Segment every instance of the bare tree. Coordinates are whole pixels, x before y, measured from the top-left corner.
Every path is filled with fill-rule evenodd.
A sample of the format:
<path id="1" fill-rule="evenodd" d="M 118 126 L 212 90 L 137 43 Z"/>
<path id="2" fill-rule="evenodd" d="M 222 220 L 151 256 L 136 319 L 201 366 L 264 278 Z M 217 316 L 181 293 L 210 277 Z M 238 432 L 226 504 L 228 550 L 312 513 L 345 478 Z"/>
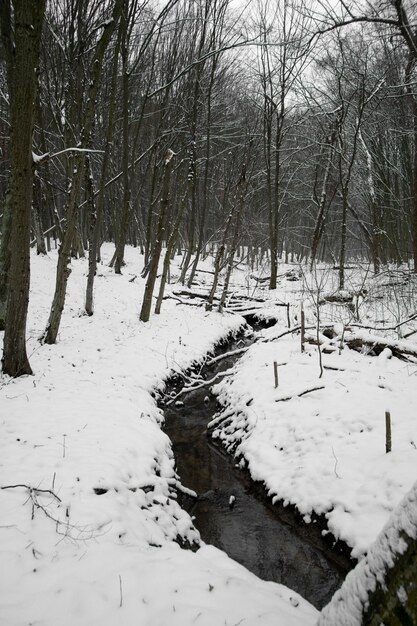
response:
<path id="1" fill-rule="evenodd" d="M 283 179 L 285 175 L 284 145 L 288 129 L 289 113 L 294 104 L 291 100 L 295 94 L 294 89 L 308 60 L 308 50 L 303 41 L 309 17 L 304 15 L 299 4 L 286 0 L 273 7 L 268 1 L 259 3 L 258 27 L 264 42 L 260 47 L 259 61 L 260 65 L 259 77 L 261 85 L 261 96 L 263 100 L 264 140 L 264 156 L 270 242 L 271 266 L 270 289 L 276 289 L 277 279 L 281 209 L 284 199 L 284 190 Z M 279 45 L 275 48 L 270 48 L 269 37 L 277 38 Z"/>
<path id="2" fill-rule="evenodd" d="M 152 305 L 152 299 L 162 247 L 163 241 L 165 237 L 166 219 L 169 201 L 170 183 L 174 152 L 168 149 L 163 160 L 163 169 L 160 205 L 157 230 L 155 243 L 152 252 L 149 266 L 149 270 L 144 294 L 140 316 L 140 320 L 145 322 L 149 321 L 150 313 Z"/>
<path id="3" fill-rule="evenodd" d="M 80 141 L 80 149 L 74 157 L 72 177 L 66 205 L 66 227 L 59 251 L 55 290 L 49 318 L 44 336 L 45 343 L 53 344 L 56 340 L 64 306 L 67 282 L 70 272 L 69 263 L 77 225 L 78 209 L 81 186 L 84 178 L 85 164 L 85 150 L 88 149 L 95 111 L 95 103 L 100 84 L 104 55 L 115 29 L 122 10 L 122 0 L 115 0 L 113 7 L 111 19 L 104 21 L 101 25 L 101 34 L 96 44 L 92 61 L 92 73 L 88 88 L 87 100 L 84 113 Z"/>

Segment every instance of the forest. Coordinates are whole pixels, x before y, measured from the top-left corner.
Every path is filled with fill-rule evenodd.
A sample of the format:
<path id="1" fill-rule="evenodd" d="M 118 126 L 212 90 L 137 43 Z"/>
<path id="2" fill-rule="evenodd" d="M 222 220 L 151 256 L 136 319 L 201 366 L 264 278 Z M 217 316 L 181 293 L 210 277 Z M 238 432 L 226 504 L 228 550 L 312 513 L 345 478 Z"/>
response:
<path id="1" fill-rule="evenodd" d="M 416 150 L 417 107 L 415 93 L 416 34 L 413 28 L 414 7 L 400 0 L 376 5 L 329 5 L 321 1 L 252 2 L 242 8 L 227 0 L 157 3 L 121 0 L 115 2 L 57 1 L 51 2 L 2 2 L 2 24 L 0 124 L 1 148 L 0 194 L 3 209 L 0 284 L 1 322 L 5 330 L 4 371 L 14 376 L 31 371 L 24 347 L 26 305 L 29 282 L 29 244 L 41 254 L 59 245 L 56 288 L 44 337 L 46 343 L 55 343 L 62 312 L 71 257 L 89 256 L 85 309 L 90 316 L 93 312 L 94 275 L 102 241 L 114 241 L 115 251 L 111 262 L 117 274 L 123 270 L 125 244 L 137 245 L 145 256 L 143 273 L 151 276 L 141 319 L 149 318 L 156 260 L 165 245 L 168 256 L 185 249 L 180 281 L 191 286 L 200 258 L 216 250 L 220 266 L 244 246 L 252 267 L 267 259 L 271 267 L 269 289 L 275 289 L 279 257 L 311 264 L 323 260 L 339 267 L 339 288 L 344 289 L 346 263 L 357 258 L 370 263 L 375 273 L 385 264 L 406 262 L 417 269 Z"/>
<path id="2" fill-rule="evenodd" d="M 0 379 L 0 559 L 6 564 L 0 578 L 0 622 L 6 625 L 81 626 L 380 626 L 417 625 L 417 485 L 416 481 L 417 255 L 417 3 L 408 0 L 0 0 L 0 334 L 3 342 Z"/>

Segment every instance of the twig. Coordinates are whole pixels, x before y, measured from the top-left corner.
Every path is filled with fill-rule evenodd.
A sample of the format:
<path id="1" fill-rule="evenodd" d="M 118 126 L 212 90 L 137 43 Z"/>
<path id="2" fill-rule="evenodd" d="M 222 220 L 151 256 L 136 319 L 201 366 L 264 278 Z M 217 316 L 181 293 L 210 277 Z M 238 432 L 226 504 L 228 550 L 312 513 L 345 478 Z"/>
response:
<path id="1" fill-rule="evenodd" d="M 301 326 L 299 325 L 285 331 L 278 335 L 271 338 L 261 338 L 260 341 L 261 343 L 265 343 L 278 340 L 284 336 L 297 332 L 301 330 Z M 316 327 L 312 327 L 310 328 L 314 328 Z"/>
<path id="2" fill-rule="evenodd" d="M 288 401 L 295 397 L 301 397 L 309 393 L 326 388 L 323 384 L 322 386 L 319 386 L 308 389 L 300 393 L 293 395 L 281 398 L 276 399 L 275 402 L 286 401 Z"/>
<path id="3" fill-rule="evenodd" d="M 371 326 L 354 323 L 351 324 L 352 327 L 355 327 L 368 330 L 383 331 L 394 331 L 405 324 L 409 323 L 417 318 L 417 312 L 413 314 L 407 319 L 393 326 L 387 327 L 382 326 L 378 327 Z M 415 332 L 417 331 L 412 331 Z"/>
<path id="4" fill-rule="evenodd" d="M 198 385 L 188 387 L 184 387 L 173 397 L 168 401 L 166 403 L 167 406 L 171 404 L 179 398 L 180 396 L 210 385 L 216 381 L 220 377 L 226 376 L 232 373 L 229 369 L 225 372 L 221 372 L 217 373 L 214 377 L 209 380 L 205 381 Z"/>
<path id="5" fill-rule="evenodd" d="M 90 539 L 97 536 L 96 529 L 86 527 L 82 528 L 69 523 L 69 512 L 67 507 L 65 514 L 67 519 L 63 520 L 55 517 L 47 510 L 46 506 L 40 503 L 37 496 L 47 494 L 53 497 L 59 503 L 63 501 L 51 490 L 38 488 L 25 484 L 16 484 L 14 485 L 7 485 L 0 487 L 0 489 L 7 489 L 22 488 L 28 490 L 28 497 L 25 503 L 30 501 L 31 505 L 31 518 L 34 520 L 35 510 L 41 510 L 47 518 L 54 522 L 57 534 L 61 536 L 62 540 L 67 538 L 73 541 Z M 57 504 L 57 509 L 61 505 Z"/>
<path id="6" fill-rule="evenodd" d="M 23 484 L 14 484 L 16 485 L 11 485 L 1 486 L 0 489 L 24 488 L 28 490 L 30 494 L 31 493 L 48 493 L 60 502 L 62 502 L 61 500 L 52 490 L 48 489 L 42 489 L 29 486 L 31 485 Z"/>
<path id="7" fill-rule="evenodd" d="M 206 366 L 210 366 L 226 358 L 246 352 L 248 349 L 248 347 L 244 347 L 239 349 L 238 349 L 227 352 L 211 359 L 205 363 Z"/>
<path id="8" fill-rule="evenodd" d="M 336 456 L 332 445 L 332 451 L 334 459 L 335 459 L 334 472 L 337 478 L 339 479 L 342 478 L 338 475 L 337 470 L 338 460 Z"/>
<path id="9" fill-rule="evenodd" d="M 119 607 L 122 607 L 123 603 L 123 598 L 122 583 L 122 579 L 120 573 L 119 576 L 119 580 L 120 598 L 120 602 Z"/>

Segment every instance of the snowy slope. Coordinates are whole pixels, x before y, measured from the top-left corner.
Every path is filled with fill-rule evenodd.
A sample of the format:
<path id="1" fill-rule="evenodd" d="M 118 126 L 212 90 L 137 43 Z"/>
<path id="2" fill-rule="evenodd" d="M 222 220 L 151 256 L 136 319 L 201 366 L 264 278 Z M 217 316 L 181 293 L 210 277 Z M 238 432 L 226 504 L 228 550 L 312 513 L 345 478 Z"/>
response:
<path id="1" fill-rule="evenodd" d="M 117 276 L 103 263 L 96 278 L 95 315 L 90 318 L 82 314 L 85 284 L 86 260 L 74 261 L 58 344 L 44 347 L 37 342 L 46 324 L 54 286 L 56 255 L 52 252 L 48 258 L 32 257 L 32 284 L 28 330 L 28 349 L 34 376 L 12 380 L 4 376 L 0 382 L 0 563 L 0 623 L 8 626 L 37 625 L 170 626 L 233 624 L 299 626 L 313 624 L 318 612 L 286 587 L 261 581 L 213 547 L 205 546 L 195 553 L 181 549 L 173 540 L 179 535 L 191 541 L 199 539 L 188 515 L 177 505 L 174 489 L 177 483 L 169 440 L 160 429 L 161 415 L 151 394 L 170 373 L 189 367 L 228 333 L 236 331 L 243 321 L 238 316 L 211 314 L 195 307 L 179 306 L 172 300 L 164 302 L 162 314 L 144 325 L 138 321 L 143 285 L 139 276 L 142 265 L 138 252 L 129 248 L 124 276 Z M 103 256 L 108 262 L 113 250 L 106 245 Z"/>

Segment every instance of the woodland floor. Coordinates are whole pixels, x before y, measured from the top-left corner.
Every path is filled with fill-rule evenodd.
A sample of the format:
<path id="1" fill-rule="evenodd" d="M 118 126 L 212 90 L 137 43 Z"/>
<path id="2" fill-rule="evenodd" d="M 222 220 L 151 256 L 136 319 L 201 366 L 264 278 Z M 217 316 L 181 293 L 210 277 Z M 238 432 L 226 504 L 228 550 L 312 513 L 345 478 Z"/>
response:
<path id="1" fill-rule="evenodd" d="M 242 262 L 234 273 L 230 305 L 226 313 L 206 312 L 199 298 L 191 298 L 173 281 L 160 313 L 145 324 L 138 321 L 144 284 L 140 276 L 143 261 L 137 250 L 128 248 L 123 276 L 116 276 L 107 265 L 114 249 L 105 244 L 96 282 L 94 316 L 82 315 L 87 265 L 85 260 L 74 261 L 58 343 L 49 347 L 38 342 L 46 323 L 54 285 L 56 254 L 32 258 L 32 283 L 28 329 L 28 349 L 35 376 L 0 380 L 0 535 L 1 575 L 0 622 L 11 626 L 27 624 L 124 626 L 253 625 L 313 625 L 318 611 L 285 586 L 262 581 L 213 547 L 204 545 L 196 553 L 182 549 L 174 539 L 199 540 L 190 518 L 177 503 L 178 484 L 169 438 L 160 430 L 162 416 L 154 398 L 169 377 L 205 360 L 217 342 L 244 326 L 242 313 L 278 321 L 243 356 L 231 373 L 212 389 L 223 407 L 212 425 L 214 437 L 219 437 L 256 480 L 263 481 L 272 497 L 295 505 L 309 522 L 313 512 L 326 516 L 329 530 L 352 548 L 353 555 L 361 559 L 417 475 L 416 375 L 417 359 L 416 307 L 417 284 L 405 269 L 394 268 L 376 278 L 359 265 L 348 272 L 345 302 L 318 302 L 335 298 L 337 272 L 322 266 L 312 275 L 303 268 L 280 265 L 280 285 L 273 295 L 263 288 L 261 268 L 251 270 Z M 210 285 L 211 260 L 206 260 L 191 292 L 204 296 Z M 304 302 L 307 330 L 305 352 L 300 353 L 300 302 Z M 392 452 L 385 453 L 385 411 L 390 411 L 392 423 Z M 278 364 L 279 386 L 275 388 L 273 362 Z M 320 378 L 318 342 L 321 346 L 323 374 Z M 365 288 L 367 295 L 350 296 Z M 171 278 L 177 276 L 177 256 Z"/>

